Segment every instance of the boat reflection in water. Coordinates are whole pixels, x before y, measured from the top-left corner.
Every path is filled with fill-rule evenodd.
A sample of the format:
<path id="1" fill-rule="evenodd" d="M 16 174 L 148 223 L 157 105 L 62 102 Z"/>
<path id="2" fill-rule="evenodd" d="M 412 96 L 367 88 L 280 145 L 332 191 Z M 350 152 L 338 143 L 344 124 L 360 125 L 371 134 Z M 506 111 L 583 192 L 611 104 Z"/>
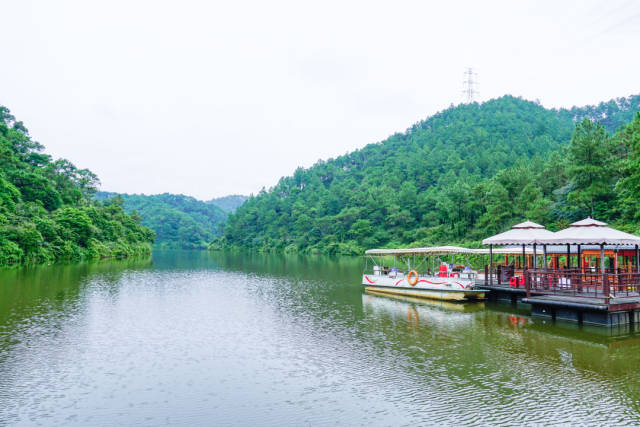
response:
<path id="1" fill-rule="evenodd" d="M 462 323 L 473 322 L 472 318 L 469 314 L 485 310 L 485 302 L 479 302 L 463 304 L 441 300 L 434 300 L 405 296 L 390 295 L 385 293 L 379 293 L 368 288 L 362 296 L 363 312 L 370 314 L 386 314 L 391 316 L 394 320 L 405 319 L 413 326 L 417 327 L 420 322 L 434 323 L 440 326 L 458 326 Z"/>

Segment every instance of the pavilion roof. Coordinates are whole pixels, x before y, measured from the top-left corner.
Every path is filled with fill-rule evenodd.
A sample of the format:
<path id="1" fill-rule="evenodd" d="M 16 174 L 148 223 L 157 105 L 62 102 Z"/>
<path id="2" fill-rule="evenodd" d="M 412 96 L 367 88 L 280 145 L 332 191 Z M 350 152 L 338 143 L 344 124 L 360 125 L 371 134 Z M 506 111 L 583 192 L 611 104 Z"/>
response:
<path id="1" fill-rule="evenodd" d="M 476 249 L 472 249 L 454 246 L 438 246 L 436 247 L 412 248 L 386 249 L 371 249 L 364 252 L 368 255 L 388 255 L 392 256 L 399 255 L 436 255 L 455 254 L 459 253 L 464 254 L 488 255 L 490 252 L 488 248 Z M 513 246 L 511 247 L 503 247 L 493 248 L 493 254 L 522 255 L 522 248 L 518 246 Z M 525 254 L 533 254 L 532 248 L 525 248 Z"/>
<path id="2" fill-rule="evenodd" d="M 545 227 L 539 224 L 527 220 L 527 221 L 512 226 L 513 229 L 545 229 Z"/>
<path id="3" fill-rule="evenodd" d="M 554 233 L 548 230 L 543 226 L 530 221 L 525 221 L 525 222 L 515 225 L 509 230 L 490 237 L 483 240 L 482 243 L 486 245 L 530 245 L 540 243 L 542 239 L 547 239 L 553 237 Z"/>
<path id="4" fill-rule="evenodd" d="M 542 239 L 541 244 L 565 244 L 626 245 L 640 245 L 640 237 L 609 227 L 606 223 L 590 218 L 572 223 L 568 228 L 558 231 L 548 238 Z"/>

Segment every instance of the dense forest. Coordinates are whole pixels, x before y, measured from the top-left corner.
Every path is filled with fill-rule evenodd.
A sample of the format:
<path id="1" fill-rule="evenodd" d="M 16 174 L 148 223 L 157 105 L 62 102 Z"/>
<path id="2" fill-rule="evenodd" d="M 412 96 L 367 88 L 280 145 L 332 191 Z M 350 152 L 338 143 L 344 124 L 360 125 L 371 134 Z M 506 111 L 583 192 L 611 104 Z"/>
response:
<path id="1" fill-rule="evenodd" d="M 549 110 L 536 103 L 508 96 L 480 104 L 474 103 L 451 107 L 383 141 L 334 159 L 319 162 L 307 169 L 298 168 L 292 176 L 282 178 L 273 188 L 253 196 L 228 217 L 223 235 L 211 244 L 212 249 L 230 247 L 269 251 L 340 253 L 360 253 L 364 248 L 453 243 L 477 245 L 482 238 L 501 231 L 520 220 L 529 219 L 546 225 L 553 230 L 566 226 L 569 222 L 591 215 L 629 231 L 640 232 L 640 115 L 640 96 L 621 98 L 595 106 L 562 110 Z"/>
<path id="2" fill-rule="evenodd" d="M 131 194 L 124 194 L 105 192 L 98 192 L 95 196 L 96 200 L 101 200 L 122 206 L 126 211 L 141 218 L 141 223 L 155 231 L 156 237 L 156 246 L 163 248 L 196 249 L 206 248 L 209 242 L 221 234 L 221 226 L 228 213 L 216 204 L 201 201 L 189 196 L 164 193 L 156 195 Z"/>
<path id="3" fill-rule="evenodd" d="M 62 260 L 74 260 L 119 257 L 150 253 L 154 235 L 153 231 L 141 225 L 138 218 L 129 215 L 117 204 L 97 202 L 91 199 L 99 183 L 98 178 L 90 170 L 77 168 L 70 162 L 63 159 L 53 160 L 50 155 L 43 153 L 44 147 L 32 139 L 23 123 L 15 119 L 6 107 L 0 106 L 0 266 L 24 263 L 45 263 Z"/>

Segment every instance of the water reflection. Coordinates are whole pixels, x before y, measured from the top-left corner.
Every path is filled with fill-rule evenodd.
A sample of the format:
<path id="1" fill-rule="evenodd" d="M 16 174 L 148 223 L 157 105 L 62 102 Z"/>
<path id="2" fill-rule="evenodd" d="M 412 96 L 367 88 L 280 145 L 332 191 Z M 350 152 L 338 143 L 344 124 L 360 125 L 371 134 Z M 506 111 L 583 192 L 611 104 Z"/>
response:
<path id="1" fill-rule="evenodd" d="M 574 422 L 579 419 L 594 422 L 607 420 L 601 416 L 609 410 L 613 413 L 624 413 L 632 418 L 624 420 L 618 419 L 616 423 L 633 424 L 638 421 L 638 399 L 640 391 L 640 378 L 634 368 L 640 361 L 640 336 L 636 334 L 613 334 L 605 331 L 565 324 L 552 324 L 524 315 L 522 307 L 505 304 L 487 304 L 486 309 L 473 306 L 463 308 L 456 305 L 415 301 L 386 296 L 363 294 L 362 299 L 365 314 L 370 320 L 371 327 L 387 335 L 386 345 L 398 346 L 411 363 L 419 366 L 427 360 L 438 360 L 441 364 L 438 368 L 448 372 L 439 381 L 439 385 L 446 384 L 446 392 L 471 391 L 474 398 L 483 399 L 487 397 L 478 394 L 479 389 L 493 390 L 492 396 L 498 403 L 485 414 L 494 422 L 501 424 L 510 417 L 505 411 L 513 411 L 516 402 L 525 403 L 525 399 L 540 406 L 535 409 L 529 408 L 525 419 L 537 419 L 541 421 L 552 414 L 556 422 Z M 431 357 L 420 357 L 422 351 Z M 468 359 L 460 357 L 461 353 L 467 355 Z M 458 381 L 462 381 L 466 387 L 461 387 Z M 551 394 L 553 398 L 544 397 Z"/>
<path id="2" fill-rule="evenodd" d="M 151 257 L 145 257 L 114 261 L 27 267 L 7 269 L 0 269 L 0 328 L 5 327 L 7 322 L 10 318 L 30 316 L 36 311 L 44 309 L 59 309 L 64 311 L 64 307 L 78 303 L 83 287 L 89 280 L 99 280 L 106 285 L 110 285 L 111 291 L 117 292 L 119 282 L 127 271 L 149 269 L 152 265 Z"/>
<path id="3" fill-rule="evenodd" d="M 367 292 L 362 295 L 362 303 L 365 315 L 378 316 L 384 315 L 389 316 L 394 323 L 405 319 L 412 328 L 419 329 L 421 325 L 428 329 L 435 325 L 442 328 L 455 328 L 473 321 L 473 318 L 465 314 L 484 310 L 484 302 L 464 303 L 455 303 L 444 301 L 435 301 L 402 296 L 382 295 L 372 292 Z"/>

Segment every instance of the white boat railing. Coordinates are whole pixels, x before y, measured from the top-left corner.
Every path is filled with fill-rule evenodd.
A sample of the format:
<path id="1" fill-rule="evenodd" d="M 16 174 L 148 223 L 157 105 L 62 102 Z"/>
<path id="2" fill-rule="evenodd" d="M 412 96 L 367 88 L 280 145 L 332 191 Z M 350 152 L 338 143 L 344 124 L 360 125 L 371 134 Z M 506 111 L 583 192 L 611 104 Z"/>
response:
<path id="1" fill-rule="evenodd" d="M 421 271 L 416 271 L 419 277 L 429 277 L 452 278 L 456 278 L 468 280 L 475 280 L 479 276 L 477 272 L 472 270 L 452 271 Z M 375 265 L 377 266 L 373 266 L 373 276 L 383 276 L 400 279 L 406 277 L 410 273 L 394 268 L 388 268 L 382 267 Z M 366 271 L 362 274 L 367 274 Z"/>

